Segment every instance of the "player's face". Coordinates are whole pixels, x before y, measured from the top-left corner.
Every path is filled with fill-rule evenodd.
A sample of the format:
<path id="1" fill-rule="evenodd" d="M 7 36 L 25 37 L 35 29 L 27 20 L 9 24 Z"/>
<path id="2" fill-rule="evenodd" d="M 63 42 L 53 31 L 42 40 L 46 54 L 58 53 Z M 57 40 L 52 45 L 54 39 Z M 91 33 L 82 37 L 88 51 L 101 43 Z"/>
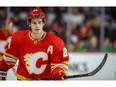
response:
<path id="1" fill-rule="evenodd" d="M 43 23 L 42 19 L 38 18 L 34 18 L 36 19 L 32 19 L 30 25 L 32 33 L 33 33 L 37 34 L 42 32 L 43 30 L 44 23 Z"/>
<path id="2" fill-rule="evenodd" d="M 5 29 L 9 31 L 12 31 L 13 25 L 13 23 L 8 23 L 8 21 L 5 25 Z"/>

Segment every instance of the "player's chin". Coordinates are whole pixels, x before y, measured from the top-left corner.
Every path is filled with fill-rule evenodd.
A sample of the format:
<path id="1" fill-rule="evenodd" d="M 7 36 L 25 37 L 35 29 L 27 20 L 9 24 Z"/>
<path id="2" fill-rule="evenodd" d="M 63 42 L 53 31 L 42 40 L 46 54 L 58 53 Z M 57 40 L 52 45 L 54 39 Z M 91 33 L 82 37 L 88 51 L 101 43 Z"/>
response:
<path id="1" fill-rule="evenodd" d="M 40 33 L 41 31 L 39 29 L 35 29 L 34 32 L 36 34 Z"/>

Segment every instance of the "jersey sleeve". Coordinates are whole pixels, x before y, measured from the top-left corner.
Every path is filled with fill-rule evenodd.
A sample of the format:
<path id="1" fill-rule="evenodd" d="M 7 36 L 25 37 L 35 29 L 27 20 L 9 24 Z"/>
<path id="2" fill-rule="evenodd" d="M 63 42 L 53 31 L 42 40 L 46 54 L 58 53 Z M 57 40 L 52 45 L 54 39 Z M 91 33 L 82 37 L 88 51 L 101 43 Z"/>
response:
<path id="1" fill-rule="evenodd" d="M 4 53 L 3 59 L 0 61 L 0 71 L 5 71 L 5 72 L 9 70 L 10 68 L 14 66 L 17 61 L 18 57 L 17 53 L 18 47 L 18 43 L 16 35 L 13 35 L 10 43 L 9 44 L 9 45 L 7 49 Z"/>
<path id="2" fill-rule="evenodd" d="M 66 74 L 68 70 L 69 57 L 68 53 L 63 41 L 61 39 L 57 41 L 56 42 L 56 43 L 54 47 L 54 51 L 52 52 L 54 52 L 51 62 L 51 72 L 55 70 L 54 69 L 59 67 L 63 69 L 65 72 Z"/>
<path id="3" fill-rule="evenodd" d="M 1 30 L 0 31 L 0 40 L 4 40 L 3 34 Z"/>

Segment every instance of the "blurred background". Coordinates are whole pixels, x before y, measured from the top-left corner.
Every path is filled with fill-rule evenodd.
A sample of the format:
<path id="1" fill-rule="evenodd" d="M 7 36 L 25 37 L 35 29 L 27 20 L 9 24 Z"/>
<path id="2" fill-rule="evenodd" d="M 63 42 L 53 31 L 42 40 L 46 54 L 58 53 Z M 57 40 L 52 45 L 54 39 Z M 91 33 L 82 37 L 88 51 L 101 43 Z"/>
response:
<path id="1" fill-rule="evenodd" d="M 41 7 L 41 9 L 43 9 L 46 15 L 47 23 L 46 22 L 46 27 L 48 31 L 54 30 L 58 32 L 59 36 L 63 39 L 66 45 L 68 50 L 72 52 L 91 52 L 89 51 L 96 52 L 116 52 L 116 15 L 116 8 L 114 7 Z M 0 7 L 0 28 L 2 29 L 3 22 L 4 20 L 9 18 L 13 20 L 14 25 L 16 29 L 17 30 L 28 29 L 28 27 L 26 21 L 27 13 L 31 7 Z"/>
<path id="2" fill-rule="evenodd" d="M 91 71 L 90 67 L 96 64 L 96 59 L 97 59 L 99 56 L 101 60 L 98 61 L 98 65 L 99 64 L 103 57 L 105 52 L 109 53 L 111 60 L 108 64 L 107 66 L 113 65 L 111 67 L 107 68 L 107 70 L 103 72 L 101 72 L 102 74 L 102 76 L 100 76 L 93 78 L 85 78 L 88 79 L 116 79 L 116 68 L 115 70 L 116 62 L 115 56 L 116 48 L 116 8 L 114 7 L 41 7 L 41 9 L 45 12 L 47 21 L 45 26 L 47 31 L 49 31 L 53 30 L 58 32 L 58 36 L 62 38 L 69 52 L 70 56 L 70 61 L 72 61 L 69 66 L 69 69 L 72 70 L 69 74 L 71 73 L 72 75 L 72 71 L 75 71 L 79 73 L 83 73 Z M 27 25 L 27 19 L 26 21 L 27 13 L 30 8 L 34 8 L 32 7 L 0 7 L 0 29 L 4 29 L 4 25 L 3 21 L 6 19 L 12 19 L 13 23 L 13 32 L 19 31 L 20 30 L 29 29 Z M 74 65 L 76 64 L 72 63 L 74 61 L 75 63 L 75 59 L 76 57 L 80 57 L 81 59 L 79 62 L 77 59 L 78 64 Z M 96 57 L 93 61 L 93 65 L 88 66 L 90 64 L 88 60 L 92 61 L 93 57 Z M 109 73 L 108 74 L 108 70 L 110 70 L 113 72 Z M 106 73 L 107 71 L 107 74 L 104 74 L 104 78 L 103 76 L 102 78 L 104 72 Z M 94 68 L 94 70 L 97 66 L 97 63 L 96 66 Z M 92 60 L 91 58 L 92 56 Z M 111 69 L 112 67 L 112 71 Z"/>
<path id="3" fill-rule="evenodd" d="M 41 9 L 43 9 L 46 15 L 47 22 L 46 25 L 46 29 L 49 31 L 53 30 L 57 31 L 59 35 L 64 41 L 67 47 L 68 51 L 73 52 L 112 52 L 116 52 L 116 15 L 116 8 L 114 7 L 41 7 Z M 0 28 L 2 29 L 4 20 L 9 18 L 13 20 L 15 31 L 17 30 L 28 29 L 28 27 L 26 21 L 27 13 L 31 7 L 0 7 Z"/>

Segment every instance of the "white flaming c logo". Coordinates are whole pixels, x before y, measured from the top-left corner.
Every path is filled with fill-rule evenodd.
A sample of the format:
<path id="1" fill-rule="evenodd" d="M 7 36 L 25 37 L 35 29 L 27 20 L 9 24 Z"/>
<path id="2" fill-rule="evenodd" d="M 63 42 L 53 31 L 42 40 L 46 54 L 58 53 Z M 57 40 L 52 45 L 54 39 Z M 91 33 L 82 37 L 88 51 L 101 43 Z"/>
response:
<path id="1" fill-rule="evenodd" d="M 47 63 L 45 61 L 47 61 L 48 60 L 48 55 L 45 53 L 44 52 L 38 52 L 33 54 L 27 54 L 24 56 L 24 60 L 26 62 L 26 67 L 29 73 L 32 74 L 33 72 L 34 74 L 40 74 L 45 71 L 44 71 L 47 65 Z M 39 65 L 37 65 L 37 61 L 40 61 L 40 64 Z M 38 68 L 37 66 L 39 66 Z M 40 60 L 41 60 L 41 61 Z M 44 62 L 45 62 L 45 63 Z"/>

